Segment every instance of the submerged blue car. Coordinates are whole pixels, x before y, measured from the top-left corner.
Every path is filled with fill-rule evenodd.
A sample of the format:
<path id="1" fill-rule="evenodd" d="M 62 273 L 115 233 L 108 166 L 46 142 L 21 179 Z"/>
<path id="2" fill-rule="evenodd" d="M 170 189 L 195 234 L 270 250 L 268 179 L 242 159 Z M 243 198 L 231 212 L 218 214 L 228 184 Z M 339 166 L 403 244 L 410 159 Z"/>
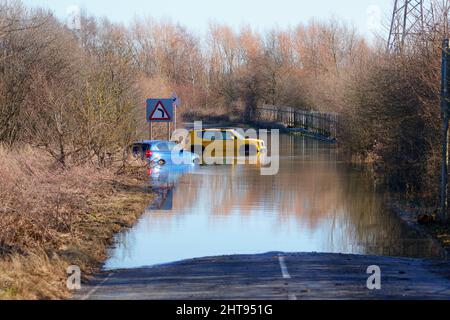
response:
<path id="1" fill-rule="evenodd" d="M 167 164 L 172 165 L 195 165 L 200 164 L 200 157 L 196 154 L 182 149 L 179 145 L 174 142 L 161 140 L 144 140 L 139 142 L 134 143 L 132 147 L 132 152 L 135 157 L 140 157 L 144 160 L 149 161 L 150 165 L 157 165 L 162 166 Z"/>

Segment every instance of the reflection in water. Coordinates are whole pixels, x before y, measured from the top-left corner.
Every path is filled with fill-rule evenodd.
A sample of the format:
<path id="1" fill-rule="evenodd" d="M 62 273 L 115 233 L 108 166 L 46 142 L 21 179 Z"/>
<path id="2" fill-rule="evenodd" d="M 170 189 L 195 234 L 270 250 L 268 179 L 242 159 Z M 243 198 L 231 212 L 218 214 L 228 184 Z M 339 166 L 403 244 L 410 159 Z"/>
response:
<path id="1" fill-rule="evenodd" d="M 166 171 L 164 179 L 176 184 L 171 200 L 171 211 L 148 210 L 133 229 L 118 236 L 117 247 L 111 250 L 111 256 L 105 268 L 128 268 L 170 262 L 189 258 L 227 254 L 260 253 L 272 251 L 299 252 L 325 252 L 430 257 L 439 254 L 430 241 L 418 239 L 414 232 L 405 227 L 397 217 L 383 207 L 382 194 L 376 192 L 370 178 L 364 172 L 339 161 L 335 146 L 301 137 L 282 136 L 280 147 L 280 173 L 274 176 L 261 176 L 258 166 L 239 165 L 190 168 L 188 172 Z M 161 172 L 152 177 L 161 183 Z"/>

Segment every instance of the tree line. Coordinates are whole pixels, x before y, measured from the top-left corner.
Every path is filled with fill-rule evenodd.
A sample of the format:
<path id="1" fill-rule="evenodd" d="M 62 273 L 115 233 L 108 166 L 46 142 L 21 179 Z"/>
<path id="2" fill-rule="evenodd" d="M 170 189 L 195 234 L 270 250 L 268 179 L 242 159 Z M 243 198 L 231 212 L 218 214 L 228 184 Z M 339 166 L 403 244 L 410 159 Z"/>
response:
<path id="1" fill-rule="evenodd" d="M 126 147 L 135 139 L 147 136 L 144 101 L 147 97 L 166 96 L 176 91 L 183 101 L 182 112 L 186 121 L 218 116 L 245 121 L 256 120 L 256 106 L 267 104 L 292 107 L 304 110 L 332 111 L 342 115 L 341 139 L 344 148 L 359 158 L 372 163 L 376 172 L 380 172 L 393 189 L 433 202 L 436 194 L 440 150 L 439 141 L 440 122 L 439 117 L 440 63 L 441 39 L 448 35 L 448 1 L 435 1 L 434 22 L 427 32 L 399 53 L 387 53 L 385 42 L 379 41 L 369 44 L 351 25 L 336 18 L 325 21 L 312 20 L 291 28 L 274 28 L 266 32 L 257 32 L 249 26 L 234 28 L 223 24 L 211 23 L 205 36 L 201 36 L 170 20 L 156 20 L 150 17 L 138 18 L 126 25 L 81 13 L 81 30 L 71 30 L 48 10 L 27 8 L 19 1 L 4 1 L 0 6 L 0 142 L 13 146 L 30 143 L 45 150 L 61 165 L 92 161 L 105 165 L 112 159 L 123 158 Z"/>

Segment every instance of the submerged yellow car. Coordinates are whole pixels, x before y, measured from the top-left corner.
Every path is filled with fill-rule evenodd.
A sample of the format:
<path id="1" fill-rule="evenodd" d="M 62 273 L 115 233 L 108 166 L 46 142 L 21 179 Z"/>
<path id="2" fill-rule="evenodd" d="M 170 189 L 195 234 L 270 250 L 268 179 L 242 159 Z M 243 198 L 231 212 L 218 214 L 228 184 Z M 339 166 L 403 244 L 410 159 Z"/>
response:
<path id="1" fill-rule="evenodd" d="M 203 129 L 201 130 L 190 130 L 184 144 L 185 149 L 197 153 L 208 154 L 212 156 L 252 156 L 265 153 L 267 149 L 264 141 L 259 139 L 252 139 L 244 137 L 237 129 Z"/>

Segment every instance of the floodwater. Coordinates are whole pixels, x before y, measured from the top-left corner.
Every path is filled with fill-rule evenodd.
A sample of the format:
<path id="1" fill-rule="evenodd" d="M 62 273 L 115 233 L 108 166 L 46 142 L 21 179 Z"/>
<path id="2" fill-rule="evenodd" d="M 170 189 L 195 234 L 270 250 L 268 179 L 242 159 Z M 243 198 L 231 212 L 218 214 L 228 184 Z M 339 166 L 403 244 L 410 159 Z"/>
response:
<path id="1" fill-rule="evenodd" d="M 151 183 L 174 185 L 160 211 L 150 207 L 132 229 L 117 235 L 116 247 L 110 249 L 110 256 L 105 265 L 105 269 L 117 269 L 147 266 L 193 258 L 219 255 L 264 253 L 273 251 L 345 253 L 416 257 L 437 257 L 438 251 L 431 242 L 420 238 L 383 205 L 384 193 L 375 191 L 373 182 L 364 170 L 341 161 L 334 145 L 296 136 L 281 136 L 280 151 L 280 169 L 278 174 L 273 176 L 262 176 L 258 165 L 218 165 L 156 171 L 152 173 Z"/>

